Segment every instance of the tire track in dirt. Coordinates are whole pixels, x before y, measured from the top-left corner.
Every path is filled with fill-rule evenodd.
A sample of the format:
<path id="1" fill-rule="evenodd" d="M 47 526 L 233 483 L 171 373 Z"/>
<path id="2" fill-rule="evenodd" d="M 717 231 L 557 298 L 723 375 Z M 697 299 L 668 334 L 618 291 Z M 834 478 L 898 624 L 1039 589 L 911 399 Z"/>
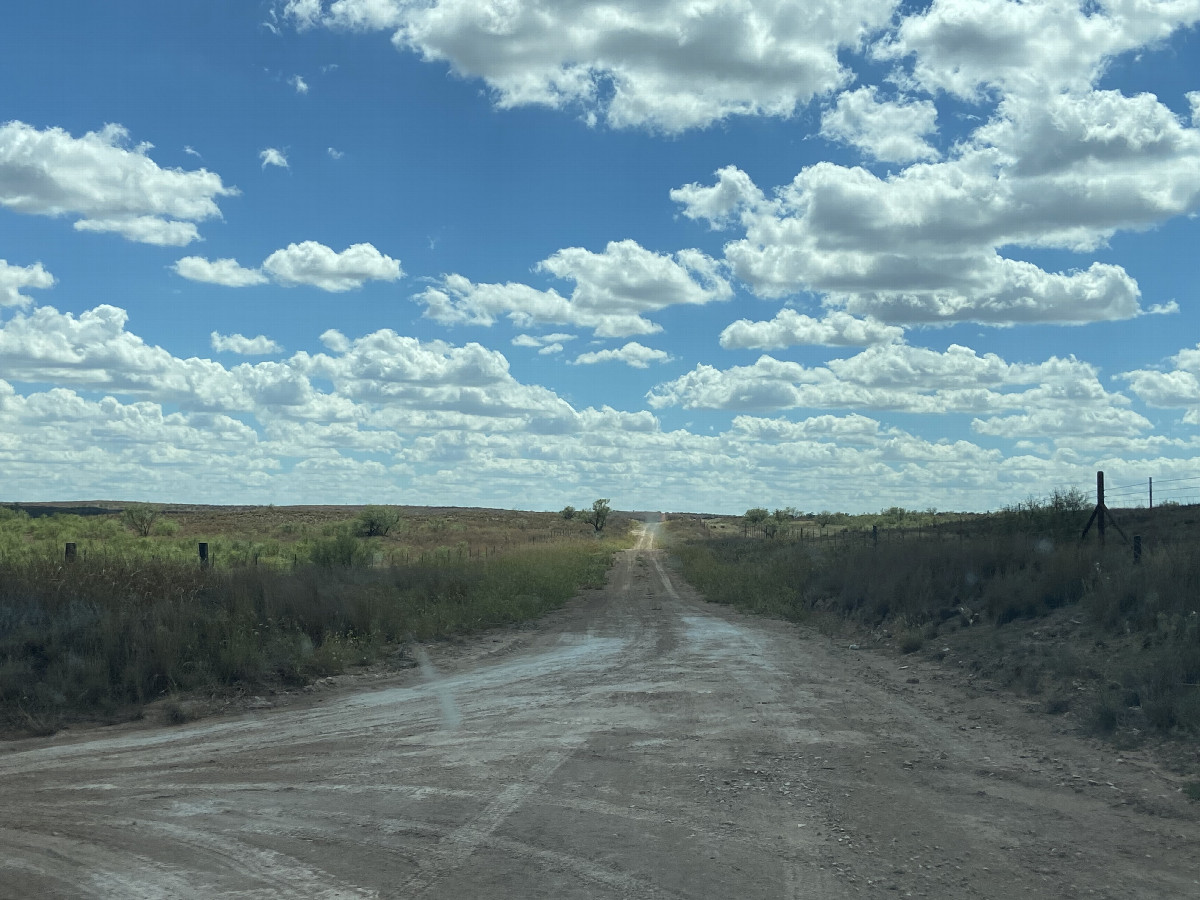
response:
<path id="1" fill-rule="evenodd" d="M 584 741 L 584 736 L 565 742 L 564 746 L 547 754 L 529 771 L 523 780 L 506 786 L 476 818 L 460 826 L 440 840 L 419 874 L 407 880 L 400 889 L 401 896 L 422 897 L 450 872 L 457 869 L 532 795 L 542 787 Z"/>
<path id="2" fill-rule="evenodd" d="M 810 632 L 705 603 L 671 572 L 649 526 L 633 549 L 619 556 L 604 590 L 587 592 L 533 629 L 500 632 L 463 645 L 430 645 L 422 669 L 333 689 L 316 703 L 162 730 L 127 728 L 11 744 L 0 752 L 0 785 L 10 813 L 0 832 L 0 897 L 423 897 L 427 900 L 489 896 L 577 898 L 836 898 L 872 896 L 987 897 L 1176 897 L 1200 892 L 1200 867 L 1189 850 L 1200 842 L 1195 813 L 1159 795 L 1166 782 L 1149 766 L 1116 776 L 1104 752 L 1054 733 L 1048 720 L 1019 715 L 996 698 L 972 699 L 933 667 L 845 650 Z"/>

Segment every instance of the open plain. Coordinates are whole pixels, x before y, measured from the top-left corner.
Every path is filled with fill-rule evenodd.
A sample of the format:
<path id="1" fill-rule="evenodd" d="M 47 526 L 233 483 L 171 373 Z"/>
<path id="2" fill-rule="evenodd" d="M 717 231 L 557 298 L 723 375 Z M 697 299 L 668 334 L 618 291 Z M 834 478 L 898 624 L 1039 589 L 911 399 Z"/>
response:
<path id="1" fill-rule="evenodd" d="M 755 618 L 704 602 L 670 571 L 649 524 L 635 549 L 620 554 L 605 589 L 587 592 L 532 628 L 507 629 L 467 641 L 413 648 L 419 666 L 401 673 L 343 676 L 273 705 L 171 728 L 137 723 L 7 743 L 0 752 L 0 784 L 6 812 L 0 827 L 0 897 L 628 898 L 1053 897 L 1163 898 L 1200 896 L 1200 816 L 1148 750 L 1125 752 L 1064 733 L 1052 718 L 1030 715 L 1018 700 L 970 687 L 959 671 L 929 660 L 876 656 L 791 624 Z"/>

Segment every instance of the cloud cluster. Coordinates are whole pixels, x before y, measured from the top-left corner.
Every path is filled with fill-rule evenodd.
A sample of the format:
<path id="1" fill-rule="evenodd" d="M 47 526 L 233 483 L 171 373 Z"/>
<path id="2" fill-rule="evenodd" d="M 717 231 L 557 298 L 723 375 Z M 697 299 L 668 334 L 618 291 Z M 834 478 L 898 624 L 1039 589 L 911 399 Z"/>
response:
<path id="1" fill-rule="evenodd" d="M 567 325 L 592 329 L 600 337 L 620 337 L 657 333 L 662 328 L 643 315 L 676 304 L 698 305 L 730 298 L 733 292 L 718 263 L 698 250 L 683 250 L 673 255 L 657 254 L 630 240 L 610 242 L 602 254 L 576 247 L 563 249 L 537 265 L 537 270 L 576 284 L 569 298 L 552 289 L 540 290 L 524 284 L 476 284 L 459 275 L 446 276 L 414 298 L 426 306 L 426 315 L 445 324 L 491 325 L 504 316 L 520 327 Z"/>
<path id="2" fill-rule="evenodd" d="M 719 338 L 720 346 L 726 349 L 777 349 L 798 345 L 847 346 L 865 346 L 902 340 L 904 332 L 902 328 L 883 324 L 873 319 L 859 319 L 845 312 L 835 311 L 819 320 L 785 307 L 771 321 L 738 320 L 725 328 Z"/>
<path id="3" fill-rule="evenodd" d="M 148 155 L 152 145 L 145 143 L 130 146 L 128 132 L 121 126 L 111 124 L 77 138 L 60 128 L 38 129 L 22 122 L 13 121 L 0 125 L 0 206 L 23 214 L 77 217 L 73 227 L 81 231 L 116 233 L 129 240 L 157 245 L 182 246 L 200 238 L 196 223 L 221 216 L 217 199 L 238 194 L 235 188 L 225 186 L 219 176 L 204 169 L 192 171 L 160 168 Z"/>
<path id="4" fill-rule="evenodd" d="M 840 51 L 859 48 L 868 36 L 888 23 L 896 4 L 893 0 L 813 0 L 803 5 L 777 0 L 715 0 L 711 2 L 614 0 L 604 4 L 539 0 L 446 0 L 417 4 L 391 0 L 288 0 L 282 11 L 300 28 L 323 26 L 346 29 L 393 31 L 393 44 L 431 61 L 446 61 L 458 75 L 484 79 L 501 108 L 532 104 L 578 108 L 614 127 L 644 127 L 671 133 L 708 125 L 735 115 L 789 116 L 811 99 L 843 87 L 853 76 L 839 60 Z"/>
<path id="5" fill-rule="evenodd" d="M 728 429 L 710 435 L 663 430 L 653 413 L 600 407 L 577 410 L 552 391 L 514 379 L 502 354 L 478 345 L 422 341 L 383 329 L 354 339 L 332 329 L 321 336 L 327 352 L 228 367 L 209 360 L 178 358 L 128 331 L 125 311 L 103 305 L 76 317 L 42 307 L 0 323 L 0 457 L 11 496 L 41 496 L 49 483 L 62 495 L 125 495 L 134 483 L 144 498 L 224 502 L 233 494 L 257 502 L 367 502 L 383 496 L 437 503 L 554 508 L 598 494 L 623 498 L 623 505 L 735 511 L 761 504 L 872 510 L 883 496 L 900 505 L 960 508 L 964 496 L 985 507 L 1061 483 L 1086 483 L 1093 473 L 1095 455 L 1120 451 L 1160 461 L 1155 472 L 1173 471 L 1161 453 L 1195 454 L 1196 443 L 1144 435 L 1149 424 L 1099 385 L 1095 368 L 1071 358 L 1020 364 L 953 346 L 943 353 L 892 343 L 812 369 L 764 357 L 752 366 L 723 372 L 702 367 L 654 391 L 652 406 L 721 407 L 737 413 Z M 874 409 L 967 416 L 980 439 L 993 442 L 1028 436 L 1030 449 L 1012 454 L 968 440 L 930 440 L 863 414 Z M 748 410 L 793 406 L 828 410 L 796 419 L 748 414 Z M 268 339 L 216 335 L 214 345 L 264 351 Z M 1199 348 L 1178 355 L 1179 368 L 1200 369 Z M 1116 480 L 1133 462 L 1107 467 Z M 38 433 L 37 450 L 23 435 Z M 34 386 L 24 395 L 13 385 Z"/>
<path id="6" fill-rule="evenodd" d="M 1130 388 L 1139 398 L 1152 407 L 1163 408 L 1181 408 L 1185 410 L 1183 420 L 1186 424 L 1200 425 L 1200 343 L 1194 348 L 1182 350 L 1167 360 L 1171 367 L 1169 370 L 1141 369 L 1123 373 L 1121 377 L 1129 382 Z"/>
<path id="7" fill-rule="evenodd" d="M 980 355 L 969 348 L 952 344 L 944 353 L 896 342 L 873 346 L 852 357 L 832 360 L 823 366 L 810 367 L 764 355 L 752 365 L 721 370 L 703 363 L 675 380 L 657 386 L 646 397 L 655 409 L 671 407 L 719 409 L 743 412 L 799 408 L 886 411 L 944 416 L 951 414 L 976 416 L 971 425 L 978 433 L 1054 440 L 1085 434 L 1096 437 L 1133 437 L 1150 429 L 1152 423 L 1129 408 L 1129 399 L 1108 391 L 1101 384 L 1094 366 L 1071 357 L 1034 364 L 1008 363 L 995 354 Z"/>
<path id="8" fill-rule="evenodd" d="M 1035 101 L 1013 96 L 1002 101 L 995 114 L 945 161 L 915 165 L 883 178 L 863 168 L 821 163 L 806 168 L 769 198 L 742 172 L 730 166 L 719 171 L 714 185 L 690 184 L 671 192 L 686 216 L 729 229 L 735 222 L 745 235 L 726 244 L 726 258 L 735 274 L 763 296 L 781 296 L 803 290 L 823 293 L 830 304 L 890 323 L 975 321 L 1001 325 L 1025 322 L 1081 323 L 1134 317 L 1142 312 L 1137 282 L 1121 267 L 1097 262 L 1080 271 L 1048 272 L 1029 262 L 1000 256 L 1001 247 L 1021 246 L 1086 252 L 1099 246 L 1118 230 L 1141 228 L 1200 209 L 1200 131 L 1187 127 L 1151 94 L 1128 97 L 1114 91 L 1091 91 Z"/>
<path id="9" fill-rule="evenodd" d="M 475 343 L 459 346 L 402 336 L 386 328 L 353 340 L 332 329 L 320 336 L 329 353 L 300 353 L 279 362 L 241 363 L 230 368 L 209 359 L 177 358 L 161 347 L 149 345 L 126 329 L 127 312 L 105 304 L 76 316 L 41 306 L 27 314 L 18 312 L 0 326 L 0 377 L 12 383 L 53 383 L 70 389 L 100 391 L 173 405 L 186 412 L 250 414 L 266 425 L 279 420 L 367 425 L 392 430 L 422 423 L 427 427 L 468 427 L 553 433 L 578 431 L 583 425 L 580 414 L 550 390 L 514 380 L 504 355 Z M 215 350 L 257 354 L 280 351 L 269 338 L 214 333 L 211 338 Z M 333 384 L 332 392 L 314 387 L 314 378 Z"/>
<path id="10" fill-rule="evenodd" d="M 925 10 L 902 21 L 894 37 L 879 44 L 874 51 L 882 59 L 913 58 L 913 79 L 928 91 L 941 91 L 967 99 L 975 99 L 986 92 L 1043 96 L 1086 89 L 1096 82 L 1109 58 L 1166 38 L 1177 29 L 1200 21 L 1200 2 L 1193 0 L 1104 0 L 1095 4 L 1073 0 L 934 0 Z"/>
<path id="11" fill-rule="evenodd" d="M 381 253 L 370 243 L 355 244 L 340 253 L 318 242 L 306 241 L 272 252 L 258 269 L 245 268 L 231 258 L 212 260 L 194 256 L 181 258 L 172 266 L 176 273 L 189 280 L 231 287 L 243 287 L 267 283 L 270 279 L 284 286 L 308 285 L 330 292 L 342 292 L 358 288 L 368 281 L 395 281 L 402 277 L 403 271 L 399 262 Z"/>

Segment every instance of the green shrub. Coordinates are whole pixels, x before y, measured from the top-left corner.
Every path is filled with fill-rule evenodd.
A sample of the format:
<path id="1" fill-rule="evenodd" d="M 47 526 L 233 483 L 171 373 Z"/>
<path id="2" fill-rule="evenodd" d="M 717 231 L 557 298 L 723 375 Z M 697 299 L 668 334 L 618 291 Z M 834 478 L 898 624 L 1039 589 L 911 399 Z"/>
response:
<path id="1" fill-rule="evenodd" d="M 324 568 L 363 566 L 370 563 L 372 554 L 370 546 L 361 541 L 348 531 L 342 529 L 333 536 L 316 540 L 308 548 L 309 561 L 314 565 Z"/>
<path id="2" fill-rule="evenodd" d="M 385 536 L 400 523 L 401 517 L 399 510 L 391 507 L 373 505 L 363 508 L 356 520 L 356 524 L 359 534 L 365 537 L 380 537 Z"/>

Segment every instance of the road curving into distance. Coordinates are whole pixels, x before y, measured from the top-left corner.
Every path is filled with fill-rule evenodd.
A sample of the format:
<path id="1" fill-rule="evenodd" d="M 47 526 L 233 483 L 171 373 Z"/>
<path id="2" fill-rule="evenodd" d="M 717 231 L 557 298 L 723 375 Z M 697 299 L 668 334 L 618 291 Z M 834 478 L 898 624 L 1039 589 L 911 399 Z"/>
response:
<path id="1" fill-rule="evenodd" d="M 122 726 L 0 746 L 0 897 L 239 898 L 636 898 L 1047 897 L 1158 898 L 1200 896 L 1200 827 L 1176 780 L 1143 752 L 1123 752 L 1058 732 L 1053 719 L 1028 713 L 1019 701 L 973 688 L 952 666 L 856 651 L 801 627 L 747 616 L 704 602 L 670 570 L 649 524 L 635 548 L 620 555 L 605 589 L 588 592 L 531 628 L 492 633 L 461 645 L 429 645 L 415 653 L 421 666 L 397 675 L 349 677 L 291 704 L 177 727 Z"/>

